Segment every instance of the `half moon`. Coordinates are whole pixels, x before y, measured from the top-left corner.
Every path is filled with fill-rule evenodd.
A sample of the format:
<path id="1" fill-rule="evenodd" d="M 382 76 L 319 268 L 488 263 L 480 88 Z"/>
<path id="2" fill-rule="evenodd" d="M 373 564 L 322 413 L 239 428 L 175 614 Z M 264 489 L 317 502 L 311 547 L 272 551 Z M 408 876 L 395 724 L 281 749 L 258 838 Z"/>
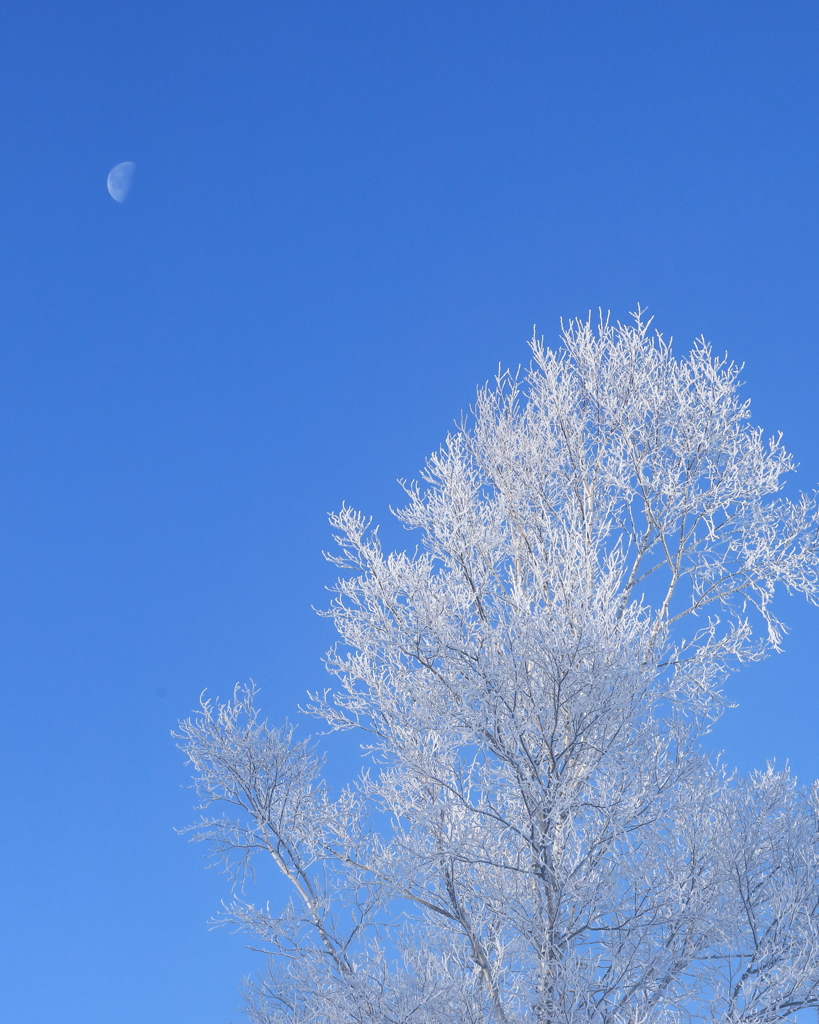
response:
<path id="1" fill-rule="evenodd" d="M 130 161 L 126 161 L 116 165 L 110 172 L 107 179 L 107 187 L 109 192 L 113 199 L 120 203 L 124 202 L 130 190 L 132 183 L 136 166 L 134 162 Z"/>

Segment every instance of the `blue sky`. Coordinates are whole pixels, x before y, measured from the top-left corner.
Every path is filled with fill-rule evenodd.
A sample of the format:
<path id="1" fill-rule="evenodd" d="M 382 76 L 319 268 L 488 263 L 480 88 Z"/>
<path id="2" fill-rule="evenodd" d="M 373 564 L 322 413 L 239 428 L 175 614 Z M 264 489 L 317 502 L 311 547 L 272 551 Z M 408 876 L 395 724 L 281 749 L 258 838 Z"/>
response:
<path id="1" fill-rule="evenodd" d="M 740 362 L 757 423 L 784 436 L 800 464 L 799 487 L 819 482 L 817 308 L 819 269 L 819 9 L 815 3 L 417 0 L 28 2 L 5 9 L 0 34 L 0 459 L 0 676 L 4 821 L 0 846 L 0 1017 L 18 1024 L 218 1024 L 237 1017 L 237 980 L 257 964 L 240 937 L 205 927 L 225 892 L 222 880 L 173 829 L 193 819 L 187 772 L 168 732 L 204 689 L 224 696 L 236 680 L 256 679 L 271 718 L 293 715 L 304 690 L 326 683 L 320 657 L 333 637 L 314 613 L 334 575 L 320 554 L 330 544 L 325 514 L 346 501 L 382 519 L 401 496 L 395 478 L 412 476 L 497 365 L 525 362 L 532 325 L 556 340 L 560 319 L 603 307 L 622 319 L 640 302 L 683 350 L 699 333 Z M 805 782 L 818 776 L 816 670 L 819 611 L 791 601 L 787 653 L 731 678 L 730 692 L 741 705 L 720 726 L 715 741 L 742 770 L 787 757 Z M 106 173 L 125 159 L 138 164 L 133 190 L 121 206 L 105 190 Z M 334 779 L 355 768 L 356 754 L 337 743 L 330 751 Z"/>

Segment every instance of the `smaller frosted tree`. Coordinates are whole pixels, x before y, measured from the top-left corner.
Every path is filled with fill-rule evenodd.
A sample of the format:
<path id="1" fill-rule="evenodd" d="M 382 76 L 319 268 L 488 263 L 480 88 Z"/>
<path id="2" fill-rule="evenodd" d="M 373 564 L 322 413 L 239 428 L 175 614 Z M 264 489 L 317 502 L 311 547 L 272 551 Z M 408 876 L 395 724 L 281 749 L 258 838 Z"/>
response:
<path id="1" fill-rule="evenodd" d="M 777 438 L 766 442 L 737 395 L 737 370 L 699 341 L 682 361 L 637 318 L 633 327 L 573 323 L 556 353 L 534 340 L 532 366 L 523 377 L 505 374 L 479 393 L 472 415 L 431 458 L 398 517 L 421 541 L 416 551 L 385 554 L 370 523 L 349 508 L 333 516 L 342 574 L 330 612 L 342 639 L 327 661 L 339 688 L 312 697 L 307 710 L 331 728 L 360 732 L 371 766 L 336 798 L 329 793 L 314 748 L 260 719 L 251 686 L 182 723 L 181 734 L 205 806 L 221 805 L 225 812 L 203 818 L 194 835 L 220 854 L 236 888 L 223 918 L 253 933 L 268 952 L 268 970 L 248 990 L 248 1013 L 254 1022 L 476 1024 L 693 1021 L 772 1022 L 819 1004 L 819 796 L 772 767 L 740 779 L 701 750 L 702 739 L 722 711 L 725 671 L 780 647 L 783 629 L 772 607 L 777 589 L 817 598 L 817 506 L 776 496 L 793 463 Z M 292 886 L 292 898 L 279 913 L 241 900 L 241 881 L 256 856 L 270 857 Z"/>

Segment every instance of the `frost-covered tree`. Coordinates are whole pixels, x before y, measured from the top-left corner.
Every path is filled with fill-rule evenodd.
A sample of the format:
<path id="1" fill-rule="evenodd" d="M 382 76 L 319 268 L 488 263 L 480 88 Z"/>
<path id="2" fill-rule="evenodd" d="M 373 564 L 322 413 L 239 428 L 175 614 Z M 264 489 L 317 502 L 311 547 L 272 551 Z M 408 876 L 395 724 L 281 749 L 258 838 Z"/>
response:
<path id="1" fill-rule="evenodd" d="M 526 375 L 504 374 L 479 393 L 472 413 L 432 457 L 397 517 L 419 540 L 415 551 L 386 554 L 365 517 L 346 508 L 333 517 L 342 574 L 330 612 L 342 640 L 327 659 L 338 689 L 311 697 L 307 710 L 331 729 L 360 732 L 370 767 L 338 797 L 330 794 L 312 746 L 260 719 L 251 686 L 183 723 L 180 731 L 204 804 L 226 808 L 196 826 L 196 837 L 213 845 L 237 885 L 224 919 L 250 931 L 269 954 L 267 972 L 249 988 L 248 1011 L 252 1021 L 328 1024 L 555 1024 L 708 1021 L 770 1023 L 819 1004 L 819 790 L 805 790 L 774 766 L 742 779 L 702 750 L 703 738 L 722 711 L 725 672 L 780 647 L 783 629 L 772 608 L 775 591 L 818 595 L 817 503 L 776 497 L 793 462 L 780 443 L 750 426 L 748 405 L 737 397 L 737 370 L 699 341 L 682 361 L 638 319 L 631 326 L 574 322 L 556 352 L 533 340 L 533 361 Z M 270 858 L 292 886 L 292 899 L 280 912 L 244 902 L 240 882 L 256 857 Z"/>

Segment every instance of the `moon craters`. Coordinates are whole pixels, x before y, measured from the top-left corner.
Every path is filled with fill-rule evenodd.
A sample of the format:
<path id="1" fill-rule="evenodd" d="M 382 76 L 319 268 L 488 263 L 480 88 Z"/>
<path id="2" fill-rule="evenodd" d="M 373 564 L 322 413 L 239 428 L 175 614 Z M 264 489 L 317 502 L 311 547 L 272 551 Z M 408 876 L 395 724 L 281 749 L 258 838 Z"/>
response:
<path id="1" fill-rule="evenodd" d="M 126 161 L 115 165 L 108 175 L 107 182 L 107 187 L 109 192 L 113 199 L 120 203 L 124 202 L 130 190 L 133 180 L 136 164 L 131 161 Z"/>

